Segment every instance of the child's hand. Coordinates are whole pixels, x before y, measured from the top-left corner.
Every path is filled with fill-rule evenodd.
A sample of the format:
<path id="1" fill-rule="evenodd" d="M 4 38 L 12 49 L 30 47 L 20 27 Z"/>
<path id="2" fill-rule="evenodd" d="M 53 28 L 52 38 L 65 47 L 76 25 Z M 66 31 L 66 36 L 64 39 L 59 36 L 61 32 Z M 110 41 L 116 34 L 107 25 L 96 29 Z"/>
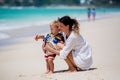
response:
<path id="1" fill-rule="evenodd" d="M 35 38 L 36 41 L 38 41 L 39 37 L 39 35 L 36 35 Z"/>
<path id="2" fill-rule="evenodd" d="M 36 35 L 35 38 L 36 41 L 38 41 L 38 39 L 44 39 L 44 35 Z"/>

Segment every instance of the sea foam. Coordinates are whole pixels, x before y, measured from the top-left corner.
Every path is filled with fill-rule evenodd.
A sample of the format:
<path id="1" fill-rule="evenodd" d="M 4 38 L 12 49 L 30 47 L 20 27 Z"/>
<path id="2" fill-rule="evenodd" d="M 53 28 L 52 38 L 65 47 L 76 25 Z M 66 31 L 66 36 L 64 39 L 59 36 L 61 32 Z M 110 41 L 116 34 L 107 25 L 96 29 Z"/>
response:
<path id="1" fill-rule="evenodd" d="M 9 38 L 10 36 L 8 34 L 2 33 L 0 31 L 0 40 Z"/>

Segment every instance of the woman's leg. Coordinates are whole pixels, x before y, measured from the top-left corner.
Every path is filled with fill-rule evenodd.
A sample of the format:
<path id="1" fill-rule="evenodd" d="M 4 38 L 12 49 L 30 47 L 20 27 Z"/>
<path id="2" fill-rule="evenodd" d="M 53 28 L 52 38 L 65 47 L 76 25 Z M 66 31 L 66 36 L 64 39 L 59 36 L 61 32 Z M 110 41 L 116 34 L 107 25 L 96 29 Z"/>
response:
<path id="1" fill-rule="evenodd" d="M 78 67 L 77 66 L 74 61 L 72 53 L 73 52 L 69 53 L 68 57 L 70 61 L 73 65 L 74 67 Z"/>
<path id="2" fill-rule="evenodd" d="M 65 60 L 68 65 L 69 69 L 67 70 L 71 72 L 77 71 L 76 67 L 77 67 L 74 62 L 72 55 L 72 53 L 69 53 L 69 54 Z"/>

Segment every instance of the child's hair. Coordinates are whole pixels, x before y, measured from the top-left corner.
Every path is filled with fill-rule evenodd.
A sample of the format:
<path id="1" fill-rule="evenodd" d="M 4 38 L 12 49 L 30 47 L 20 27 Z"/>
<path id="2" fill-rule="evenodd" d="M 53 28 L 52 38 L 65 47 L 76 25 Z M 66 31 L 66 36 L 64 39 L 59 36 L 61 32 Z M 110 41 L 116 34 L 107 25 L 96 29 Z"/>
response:
<path id="1" fill-rule="evenodd" d="M 69 25 L 70 32 L 71 31 L 72 31 L 73 29 L 74 33 L 79 34 L 79 24 L 77 20 L 75 19 L 73 19 L 68 16 L 63 16 L 62 18 L 58 18 L 58 21 L 62 23 L 66 26 Z"/>
<path id="2" fill-rule="evenodd" d="M 50 25 L 51 25 L 58 28 L 59 26 L 59 22 L 57 20 L 53 21 Z"/>

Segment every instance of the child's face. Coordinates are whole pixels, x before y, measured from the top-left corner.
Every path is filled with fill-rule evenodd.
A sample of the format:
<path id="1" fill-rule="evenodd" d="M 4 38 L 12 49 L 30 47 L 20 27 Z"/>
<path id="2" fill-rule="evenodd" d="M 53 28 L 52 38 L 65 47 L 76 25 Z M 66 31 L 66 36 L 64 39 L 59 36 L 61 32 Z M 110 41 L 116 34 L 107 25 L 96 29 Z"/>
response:
<path id="1" fill-rule="evenodd" d="M 51 25 L 50 26 L 51 33 L 55 35 L 58 34 L 59 30 L 59 28 L 55 27 L 57 26 Z"/>

